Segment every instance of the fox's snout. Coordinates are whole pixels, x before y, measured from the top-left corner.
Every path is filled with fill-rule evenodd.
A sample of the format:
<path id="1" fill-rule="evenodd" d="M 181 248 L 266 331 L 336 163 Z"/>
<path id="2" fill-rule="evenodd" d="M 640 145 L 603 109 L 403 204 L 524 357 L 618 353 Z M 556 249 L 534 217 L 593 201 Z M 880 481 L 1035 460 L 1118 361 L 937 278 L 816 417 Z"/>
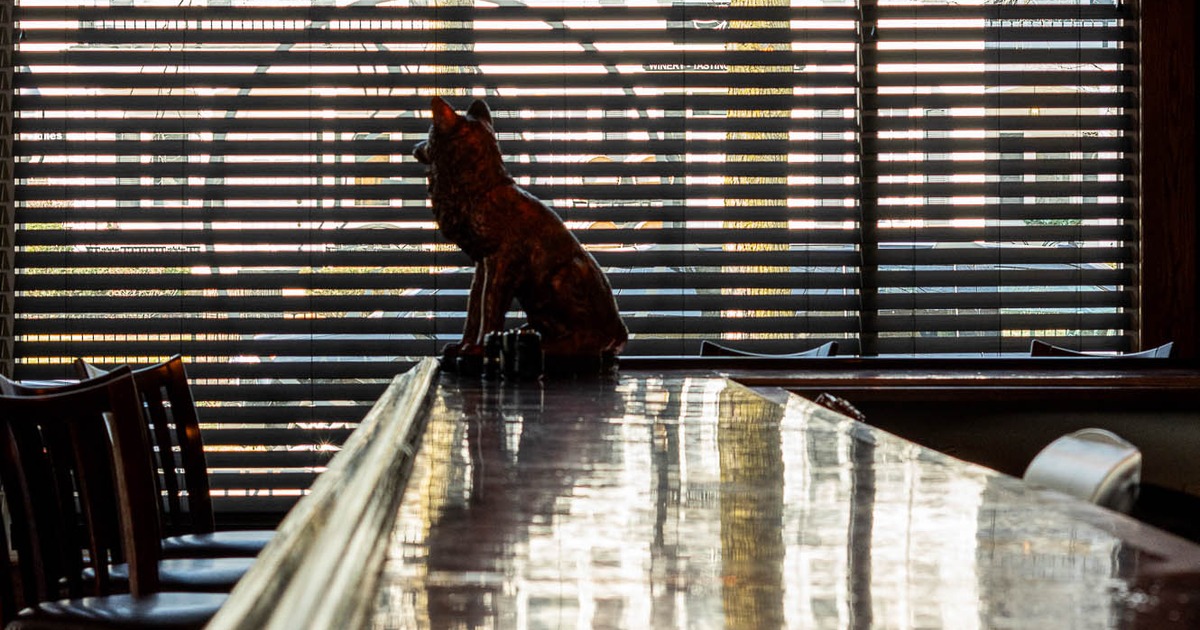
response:
<path id="1" fill-rule="evenodd" d="M 431 163 L 428 154 L 428 141 L 421 141 L 415 145 L 412 151 L 412 155 L 421 163 L 427 165 Z"/>

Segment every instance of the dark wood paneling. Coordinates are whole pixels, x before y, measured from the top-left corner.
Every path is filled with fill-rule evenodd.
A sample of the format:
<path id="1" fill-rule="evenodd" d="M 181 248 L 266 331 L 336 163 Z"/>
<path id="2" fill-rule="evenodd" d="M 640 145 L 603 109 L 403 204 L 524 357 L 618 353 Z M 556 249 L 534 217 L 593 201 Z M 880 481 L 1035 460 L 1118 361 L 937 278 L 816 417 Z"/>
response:
<path id="1" fill-rule="evenodd" d="M 1196 213 L 1195 64 L 1196 5 L 1194 0 L 1140 0 L 1141 79 L 1140 84 L 1140 158 L 1139 187 L 1141 260 L 1140 264 L 1139 347 L 1148 348 L 1173 340 L 1179 357 L 1196 357 L 1197 294 Z"/>

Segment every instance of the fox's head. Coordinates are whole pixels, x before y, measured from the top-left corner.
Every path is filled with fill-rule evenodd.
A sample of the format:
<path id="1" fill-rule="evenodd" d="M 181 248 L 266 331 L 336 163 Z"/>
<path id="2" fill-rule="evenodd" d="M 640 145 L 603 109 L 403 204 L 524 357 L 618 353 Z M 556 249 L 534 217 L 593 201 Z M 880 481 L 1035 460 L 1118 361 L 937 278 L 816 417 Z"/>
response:
<path id="1" fill-rule="evenodd" d="M 456 152 L 468 153 L 473 152 L 499 153 L 495 137 L 490 108 L 483 100 L 475 100 L 467 111 L 465 116 L 460 116 L 442 97 L 434 96 L 431 103 L 432 113 L 432 123 L 427 140 L 417 143 L 413 150 L 414 157 L 423 164 L 433 164 L 440 149 L 452 149 Z"/>

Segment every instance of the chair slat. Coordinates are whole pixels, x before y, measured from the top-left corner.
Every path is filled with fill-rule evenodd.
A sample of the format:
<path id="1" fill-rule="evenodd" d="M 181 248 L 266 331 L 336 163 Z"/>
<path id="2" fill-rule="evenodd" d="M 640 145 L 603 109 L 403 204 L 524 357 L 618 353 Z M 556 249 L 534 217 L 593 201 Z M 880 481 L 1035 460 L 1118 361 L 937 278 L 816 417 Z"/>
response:
<path id="1" fill-rule="evenodd" d="M 207 534 L 215 531 L 215 522 L 206 462 L 198 415 L 182 357 L 176 355 L 163 362 L 134 370 L 134 377 L 152 433 L 159 461 L 161 489 L 166 496 L 162 518 L 167 534 Z M 105 373 L 104 369 L 77 358 L 75 363 L 77 373 L 82 377 Z"/>

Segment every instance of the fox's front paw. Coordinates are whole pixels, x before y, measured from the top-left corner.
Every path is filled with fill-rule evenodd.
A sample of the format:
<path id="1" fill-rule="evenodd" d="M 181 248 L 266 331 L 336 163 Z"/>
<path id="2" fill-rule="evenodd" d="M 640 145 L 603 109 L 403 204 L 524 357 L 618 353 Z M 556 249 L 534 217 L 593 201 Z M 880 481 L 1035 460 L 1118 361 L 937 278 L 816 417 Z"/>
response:
<path id="1" fill-rule="evenodd" d="M 444 346 L 441 352 L 439 359 L 442 370 L 448 372 L 457 372 L 456 362 L 459 350 L 460 344 L 455 343 L 451 343 Z"/>
<path id="2" fill-rule="evenodd" d="M 478 344 L 464 342 L 447 344 L 443 349 L 441 359 L 442 369 L 448 372 L 463 374 L 468 376 L 481 374 L 483 367 L 483 347 Z"/>

